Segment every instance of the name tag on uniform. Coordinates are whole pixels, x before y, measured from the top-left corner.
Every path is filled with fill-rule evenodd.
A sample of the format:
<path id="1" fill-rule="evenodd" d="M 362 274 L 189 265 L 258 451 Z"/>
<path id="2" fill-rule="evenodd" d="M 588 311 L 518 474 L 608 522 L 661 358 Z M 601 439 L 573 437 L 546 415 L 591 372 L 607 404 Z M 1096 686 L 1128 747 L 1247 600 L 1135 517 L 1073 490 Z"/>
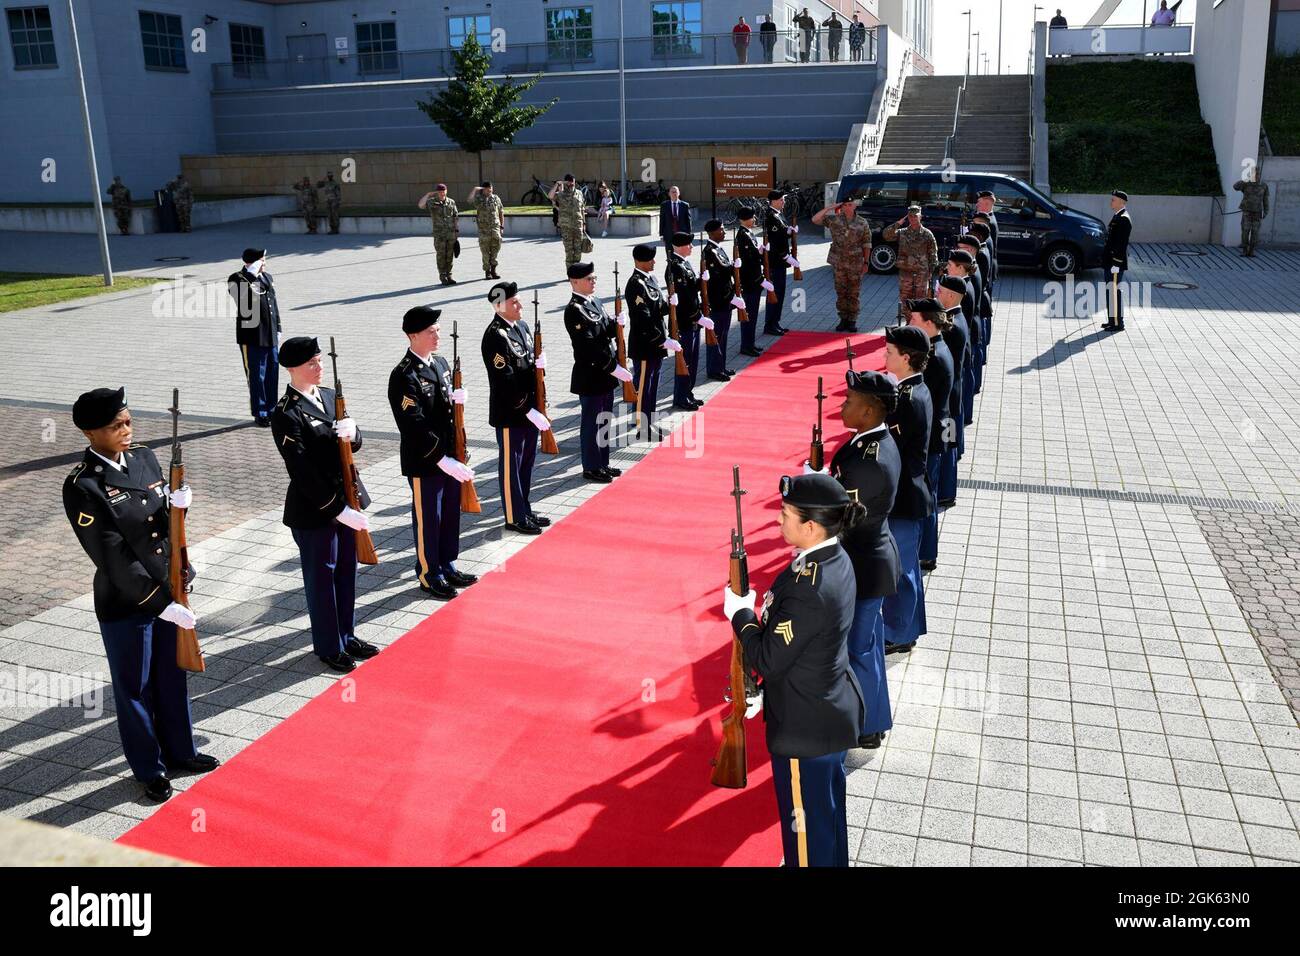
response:
<path id="1" fill-rule="evenodd" d="M 109 499 L 110 504 L 117 504 L 125 501 L 129 498 L 129 494 L 125 492 L 120 492 Z"/>

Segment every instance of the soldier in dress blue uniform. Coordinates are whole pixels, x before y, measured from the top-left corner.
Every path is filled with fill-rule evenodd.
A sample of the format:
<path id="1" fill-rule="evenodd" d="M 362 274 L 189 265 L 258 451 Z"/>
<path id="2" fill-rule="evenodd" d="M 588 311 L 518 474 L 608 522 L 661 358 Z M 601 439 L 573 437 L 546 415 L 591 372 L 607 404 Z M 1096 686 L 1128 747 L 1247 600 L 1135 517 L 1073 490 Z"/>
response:
<path id="1" fill-rule="evenodd" d="M 628 353 L 633 365 L 634 385 L 637 390 L 636 412 L 641 436 L 648 441 L 656 414 L 658 388 L 662 361 L 668 355 L 682 351 L 682 343 L 668 337 L 668 305 L 666 295 L 659 285 L 654 273 L 655 245 L 639 244 L 633 248 L 634 268 L 625 285 L 624 298 L 627 304 L 628 334 Z"/>
<path id="2" fill-rule="evenodd" d="M 794 261 L 790 253 L 790 237 L 798 228 L 786 222 L 783 216 L 784 196 L 779 190 L 771 190 L 768 196 L 769 204 L 764 223 L 764 241 L 768 254 L 768 274 L 765 280 L 772 286 L 776 299 L 766 303 L 764 335 L 783 335 L 788 330 L 780 323 L 786 290 L 787 271 Z"/>
<path id="3" fill-rule="evenodd" d="M 966 287 L 962 280 L 945 275 L 940 281 L 936 298 L 947 314 L 948 324 L 942 334 L 953 361 L 954 369 L 954 381 L 949 404 L 949 408 L 956 439 L 941 461 L 938 491 L 938 503 L 940 507 L 949 507 L 955 504 L 957 496 L 957 463 L 964 453 L 964 435 L 966 416 L 964 404 L 971 360 L 969 330 L 961 308 L 961 301 Z"/>
<path id="4" fill-rule="evenodd" d="M 737 302 L 743 302 L 735 288 L 735 273 L 730 254 L 722 245 L 725 235 L 721 220 L 714 218 L 705 223 L 706 239 L 702 248 L 703 271 L 700 279 L 706 284 L 710 319 L 713 323 L 717 344 L 706 348 L 706 374 L 713 381 L 728 381 L 736 373 L 726 366 L 727 343 L 732 322 L 732 314 Z"/>
<path id="5" fill-rule="evenodd" d="M 849 660 L 862 690 L 865 703 L 864 721 L 859 733 L 858 746 L 869 749 L 879 748 L 892 723 L 885 665 L 885 633 L 882 609 L 885 598 L 896 593 L 900 571 L 898 550 L 889 528 L 889 515 L 895 503 L 902 467 L 899 450 L 886 424 L 887 417 L 897 407 L 897 385 L 888 375 L 872 371 L 856 372 L 846 372 L 848 390 L 840 411 L 842 422 L 855 433 L 835 454 L 830 465 L 830 474 L 843 485 L 850 497 L 865 508 L 865 517 L 842 534 L 840 543 L 851 559 L 857 585 L 854 617 L 848 640 Z"/>
<path id="6" fill-rule="evenodd" d="M 991 286 L 996 289 L 1000 271 L 997 252 L 997 235 L 994 222 L 994 218 L 991 213 L 977 211 L 973 217 L 973 223 L 982 225 L 988 230 L 988 236 L 984 243 L 990 262 L 991 274 L 990 272 Z"/>
<path id="7" fill-rule="evenodd" d="M 298 545 L 315 654 L 332 670 L 345 673 L 355 670 L 356 662 L 375 656 L 379 649 L 355 636 L 356 530 L 369 530 L 369 517 L 347 505 L 338 440 L 348 440 L 354 452 L 361 448 L 362 436 L 351 417 L 335 421 L 335 390 L 320 385 L 323 373 L 319 346 L 315 337 L 297 336 L 283 342 L 278 359 L 290 376 L 290 385 L 272 413 L 271 425 L 276 447 L 285 462 L 289 476 L 283 518 Z M 371 502 L 363 486 L 359 488 L 359 503 L 363 509 Z"/>
<path id="8" fill-rule="evenodd" d="M 955 455 L 955 429 L 950 410 L 955 383 L 953 358 L 943 337 L 949 321 L 947 313 L 935 298 L 907 301 L 911 325 L 921 330 L 930 340 L 930 353 L 924 376 L 932 401 L 932 419 L 927 471 L 931 494 L 935 497 L 936 507 L 923 524 L 919 551 L 920 565 L 923 570 L 932 570 L 937 566 L 939 478 L 942 460 L 946 455 Z"/>
<path id="9" fill-rule="evenodd" d="M 699 292 L 699 279 L 690 261 L 692 237 L 689 233 L 679 232 L 672 237 L 673 249 L 668 253 L 664 284 L 670 287 L 670 298 L 675 306 L 678 331 L 677 338 L 684 352 L 688 371 L 686 375 L 675 375 L 673 404 L 678 410 L 693 411 L 704 404 L 694 397 L 693 390 L 698 374 L 699 360 L 700 327 L 712 327 L 712 321 L 702 316 Z"/>
<path id="10" fill-rule="evenodd" d="M 605 312 L 603 304 L 594 294 L 597 282 L 594 263 L 577 262 L 566 269 L 573 295 L 565 309 L 564 320 L 574 351 L 574 363 L 571 375 L 571 392 L 579 396 L 581 411 L 581 455 L 584 479 L 599 483 L 608 483 L 622 473 L 620 469 L 610 467 L 610 436 L 613 414 L 613 393 L 619 382 L 632 382 L 633 375 L 617 361 L 616 321 Z"/>
<path id="11" fill-rule="evenodd" d="M 981 367 L 987 364 L 987 358 L 991 337 L 992 304 L 987 285 L 987 276 L 979 260 L 979 254 L 982 244 L 978 238 L 972 234 L 965 234 L 957 239 L 958 249 L 967 253 L 973 259 L 974 271 L 972 278 L 972 288 L 976 312 L 978 316 L 980 349 L 978 359 Z"/>
<path id="12" fill-rule="evenodd" d="M 923 374 L 929 360 L 930 344 L 924 332 L 910 325 L 886 328 L 885 370 L 898 381 L 898 404 L 886 421 L 899 450 L 902 468 L 898 490 L 888 522 L 899 552 L 900 570 L 897 594 L 886 596 L 882 609 L 885 627 L 886 653 L 907 653 L 927 628 L 922 573 L 919 562 L 919 546 L 922 524 L 933 512 L 935 505 L 926 470 L 933 414 L 931 396 Z"/>
<path id="13" fill-rule="evenodd" d="M 250 248 L 243 251 L 243 269 L 228 277 L 228 291 L 234 300 L 236 308 L 236 341 L 240 347 L 250 395 L 250 410 L 255 423 L 261 427 L 269 427 L 269 418 L 278 390 L 278 348 L 281 323 L 273 280 L 265 268 L 267 250 Z"/>
<path id="14" fill-rule="evenodd" d="M 962 404 L 964 424 L 969 425 L 973 423 L 974 396 L 980 391 L 982 379 L 980 324 L 977 314 L 971 272 L 974 268 L 974 260 L 964 249 L 954 249 L 948 257 L 946 278 L 955 278 L 963 286 L 959 305 L 968 337 L 968 356 L 963 368 L 963 393 Z"/>
<path id="15" fill-rule="evenodd" d="M 779 574 L 756 614 L 754 591 L 740 597 L 724 589 L 724 611 L 741 643 L 746 666 L 762 679 L 763 704 L 786 866 L 848 866 L 845 755 L 857 741 L 864 714 L 863 694 L 849 662 L 847 641 L 854 614 L 857 587 L 853 565 L 836 537 L 862 520 L 865 510 L 828 474 L 781 478 L 782 507 L 779 521 L 783 539 L 798 550 L 793 562 Z"/>
<path id="16" fill-rule="evenodd" d="M 1125 191 L 1116 189 L 1112 192 L 1111 205 L 1113 215 L 1107 227 L 1107 233 L 1103 256 L 1103 264 L 1107 271 L 1107 321 L 1101 328 L 1113 331 L 1124 331 L 1123 296 L 1119 286 L 1128 267 L 1127 251 L 1132 231 L 1132 221 L 1127 210 L 1128 195 Z M 1111 304 L 1112 294 L 1115 300 L 1113 310 Z"/>
<path id="17" fill-rule="evenodd" d="M 472 470 L 455 457 L 456 443 L 454 407 L 465 402 L 465 390 L 452 389 L 452 371 L 446 359 L 436 353 L 440 342 L 440 309 L 419 305 L 405 312 L 401 326 L 409 341 L 408 351 L 389 376 L 388 400 L 400 434 L 400 467 L 412 490 L 412 525 L 416 554 L 416 576 L 421 590 L 445 601 L 456 596 L 458 587 L 469 587 L 478 577 L 457 570 L 454 563 L 459 553 L 461 483 L 472 478 Z"/>
<path id="18" fill-rule="evenodd" d="M 169 507 L 188 508 L 193 497 L 187 485 L 171 493 L 154 452 L 142 445 L 131 445 L 132 424 L 123 389 L 98 388 L 81 395 L 73 405 L 73 421 L 90 442 L 83 459 L 68 476 L 62 489 L 65 512 L 77 538 L 95 566 L 94 606 L 108 661 L 114 695 L 117 723 L 127 763 L 150 799 L 161 802 L 173 795 L 168 773 L 184 772 L 205 773 L 219 766 L 216 758 L 195 751 L 186 674 L 176 663 L 176 628 L 195 628 L 196 618 L 189 608 L 175 601 L 169 585 Z"/>
<path id="19" fill-rule="evenodd" d="M 976 215 L 983 218 L 988 224 L 991 234 L 990 245 L 994 270 L 994 281 L 998 278 L 997 256 L 998 238 L 999 231 L 997 217 L 993 210 L 995 203 L 995 194 L 990 190 L 982 190 L 977 194 L 976 209 Z"/>
<path id="20" fill-rule="evenodd" d="M 540 432 L 551 427 L 547 417 L 536 410 L 536 369 L 546 367 L 545 352 L 534 361 L 532 332 L 522 320 L 522 304 L 518 297 L 518 286 L 515 282 L 501 281 L 492 286 L 487 297 L 495 313 L 483 335 L 481 350 L 490 385 L 489 422 L 496 430 L 498 446 L 498 479 L 505 515 L 505 528 L 534 536 L 551 523 L 550 519 L 536 514 L 530 504 L 531 481 Z"/>
<path id="21" fill-rule="evenodd" d="M 760 355 L 763 349 L 755 343 L 760 300 L 768 283 L 764 276 L 762 252 L 751 231 L 754 226 L 755 212 L 746 206 L 739 214 L 739 223 L 736 229 L 736 243 L 740 266 L 741 294 L 749 321 L 741 324 L 741 339 L 740 354 L 752 357 Z"/>

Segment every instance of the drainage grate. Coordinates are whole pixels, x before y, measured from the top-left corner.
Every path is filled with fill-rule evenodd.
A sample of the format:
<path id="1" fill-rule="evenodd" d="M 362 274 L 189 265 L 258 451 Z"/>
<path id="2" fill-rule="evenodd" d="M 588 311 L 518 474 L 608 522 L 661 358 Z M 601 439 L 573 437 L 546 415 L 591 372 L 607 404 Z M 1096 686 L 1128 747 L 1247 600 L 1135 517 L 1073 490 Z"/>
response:
<path id="1" fill-rule="evenodd" d="M 1171 290 L 1194 290 L 1198 288 L 1196 284 L 1185 282 L 1163 281 L 1155 283 L 1156 288 Z"/>
<path id="2" fill-rule="evenodd" d="M 1191 257 L 1206 256 L 1207 252 L 1200 250 L 1170 250 L 1168 254 L 1180 256 Z"/>
<path id="3" fill-rule="evenodd" d="M 959 479 L 959 487 L 975 490 L 984 490 L 1007 493 L 1038 494 L 1059 497 L 1071 497 L 1135 503 L 1152 503 L 1180 505 L 1222 511 L 1238 511 L 1262 513 L 1300 513 L 1300 507 L 1284 503 L 1152 492 L 1128 492 L 1104 489 L 1095 489 L 971 479 Z"/>

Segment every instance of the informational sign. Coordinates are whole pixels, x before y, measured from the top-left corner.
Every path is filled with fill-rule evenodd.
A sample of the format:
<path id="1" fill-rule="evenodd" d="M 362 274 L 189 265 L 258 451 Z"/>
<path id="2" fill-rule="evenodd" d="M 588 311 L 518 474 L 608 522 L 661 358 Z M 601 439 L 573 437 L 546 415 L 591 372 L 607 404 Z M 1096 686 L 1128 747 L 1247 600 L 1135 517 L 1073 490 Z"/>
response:
<path id="1" fill-rule="evenodd" d="M 348 36 L 334 37 L 334 43 L 336 50 L 336 55 L 341 58 L 348 56 Z"/>
<path id="2" fill-rule="evenodd" d="M 775 184 L 775 157 L 712 157 L 712 181 L 715 198 L 727 198 L 739 196 L 766 197 Z"/>

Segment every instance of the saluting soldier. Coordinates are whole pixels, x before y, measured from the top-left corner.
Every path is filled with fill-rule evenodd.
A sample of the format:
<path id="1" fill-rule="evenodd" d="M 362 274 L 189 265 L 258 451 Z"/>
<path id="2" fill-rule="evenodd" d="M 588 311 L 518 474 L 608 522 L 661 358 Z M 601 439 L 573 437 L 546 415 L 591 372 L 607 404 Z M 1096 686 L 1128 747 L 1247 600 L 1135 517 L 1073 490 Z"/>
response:
<path id="1" fill-rule="evenodd" d="M 909 300 L 910 324 L 923 332 L 929 340 L 930 355 L 923 375 L 932 400 L 932 417 L 929 452 L 927 458 L 927 472 L 930 490 L 936 501 L 936 508 L 923 524 L 919 553 L 920 565 L 923 570 L 932 570 L 937 566 L 939 477 L 942 459 L 953 448 L 955 454 L 955 430 L 950 411 L 955 381 L 953 358 L 942 335 L 949 322 L 947 313 L 936 299 Z"/>
<path id="2" fill-rule="evenodd" d="M 744 206 L 739 215 L 739 223 L 736 229 L 736 243 L 740 264 L 740 292 L 749 321 L 741 324 L 741 337 L 740 354 L 752 357 L 758 357 L 763 349 L 756 344 L 756 334 L 760 299 L 768 283 L 764 274 L 762 252 L 751 231 L 754 227 L 756 214 L 753 209 Z"/>
<path id="3" fill-rule="evenodd" d="M 90 441 L 83 459 L 64 480 L 63 497 L 66 515 L 83 549 L 94 564 L 94 607 L 107 657 L 123 751 L 134 777 L 145 785 L 145 796 L 161 803 L 173 794 L 168 774 L 183 771 L 203 774 L 219 766 L 216 758 L 195 751 L 186 674 L 176 663 L 176 627 L 195 628 L 194 612 L 176 601 L 169 584 L 169 507 L 189 509 L 193 497 L 188 486 L 170 492 L 158 460 L 148 447 L 132 444 L 132 421 L 122 389 L 98 388 L 80 395 L 72 409 L 73 422 Z"/>
<path id="4" fill-rule="evenodd" d="M 191 215 L 193 203 L 193 195 L 191 186 L 182 171 L 174 180 L 169 183 L 167 188 L 172 192 L 173 200 L 177 215 L 179 231 L 187 233 L 191 231 Z"/>
<path id="5" fill-rule="evenodd" d="M 934 499 L 927 476 L 927 460 L 933 416 L 931 395 L 922 375 L 929 361 L 930 344 L 924 332 L 909 325 L 886 328 L 885 370 L 898 381 L 898 404 L 886 421 L 899 449 L 902 471 L 893 509 L 890 514 L 890 528 L 899 551 L 900 573 L 897 593 L 886 596 L 882 607 L 885 629 L 885 653 L 907 653 L 927 628 L 923 578 L 919 562 L 919 548 L 922 524 L 934 511 Z"/>
<path id="6" fill-rule="evenodd" d="M 455 405 L 465 402 L 465 390 L 452 388 L 452 371 L 446 359 L 436 353 L 440 342 L 440 309 L 421 305 L 406 311 L 401 326 L 410 343 L 406 354 L 389 376 L 388 401 L 400 434 L 400 469 L 412 490 L 412 525 L 416 555 L 416 577 L 422 591 L 446 601 L 477 580 L 477 576 L 458 571 L 454 563 L 459 553 L 461 483 L 472 478 L 472 470 L 456 458 Z"/>
<path id="7" fill-rule="evenodd" d="M 865 510 L 828 474 L 781 478 L 780 529 L 785 542 L 798 549 L 794 560 L 777 577 L 756 614 L 754 591 L 740 597 L 724 589 L 724 611 L 742 645 L 745 664 L 762 678 L 763 707 L 786 866 L 848 866 L 845 755 L 856 743 L 864 720 L 863 692 L 849 662 L 847 639 L 853 619 L 857 587 L 852 563 L 836 537 L 862 520 Z"/>
<path id="8" fill-rule="evenodd" d="M 730 254 L 722 245 L 725 235 L 721 219 L 713 218 L 705 223 L 706 239 L 702 248 L 703 269 L 700 280 L 706 284 L 710 319 L 713 323 L 717 344 L 706 348 L 706 373 L 711 381 L 728 381 L 736 372 L 726 366 L 727 343 L 732 322 L 732 313 L 738 302 L 743 302 L 735 288 L 735 272 Z"/>
<path id="9" fill-rule="evenodd" d="M 908 319 L 905 304 L 907 300 L 930 297 L 932 288 L 931 279 L 938 262 L 937 242 L 933 233 L 921 224 L 922 210 L 920 205 L 914 203 L 908 206 L 907 216 L 886 227 L 882 233 L 882 239 L 887 242 L 896 241 L 899 297 L 898 324 L 906 324 Z"/>
<path id="10" fill-rule="evenodd" d="M 964 281 L 945 275 L 941 280 L 937 292 L 937 300 L 947 314 L 948 324 L 941 334 L 952 358 L 954 379 L 949 402 L 949 411 L 956 442 L 948 447 L 940 463 L 939 485 L 936 491 L 939 507 L 944 508 L 955 505 L 957 496 L 957 462 L 964 454 L 964 434 L 966 415 L 964 406 L 966 386 L 971 361 L 969 329 L 961 309 L 961 303 L 965 290 Z"/>
<path id="11" fill-rule="evenodd" d="M 491 181 L 485 181 L 471 191 L 468 201 L 476 208 L 476 225 L 483 268 L 487 279 L 500 279 L 497 269 L 499 256 L 504 234 L 504 208 L 501 199 L 494 193 Z"/>
<path id="12" fill-rule="evenodd" d="M 701 315 L 698 277 L 690 261 L 692 237 L 689 233 L 679 232 L 672 235 L 673 249 L 668 253 L 665 274 L 665 283 L 670 289 L 670 303 L 675 306 L 679 341 L 684 351 L 688 371 L 686 376 L 677 375 L 674 380 L 674 408 L 691 412 L 703 405 L 692 393 L 698 373 L 700 328 L 713 328 L 712 320 Z"/>
<path id="13" fill-rule="evenodd" d="M 573 173 L 565 174 L 563 181 L 556 181 L 548 196 L 558 212 L 558 222 L 565 254 L 565 267 L 579 262 L 586 249 L 585 245 L 587 238 L 585 230 L 586 197 L 577 187 Z"/>
<path id="14" fill-rule="evenodd" d="M 632 382 L 633 375 L 617 361 L 616 325 L 594 293 L 597 283 L 594 264 L 579 262 L 568 267 L 567 273 L 572 293 L 563 318 L 574 350 L 574 363 L 571 375 L 571 392 L 579 397 L 581 409 L 581 455 L 584 479 L 599 483 L 608 483 L 622 473 L 620 469 L 610 467 L 610 435 L 613 413 L 613 393 L 619 382 Z"/>
<path id="15" fill-rule="evenodd" d="M 790 252 L 790 236 L 797 232 L 797 226 L 788 223 L 783 216 L 785 201 L 783 192 L 773 189 L 768 194 L 768 207 L 764 222 L 764 247 L 768 252 L 766 282 L 774 293 L 775 301 L 769 300 L 766 305 L 765 314 L 764 335 L 784 335 L 788 330 L 780 323 L 786 291 L 787 270 L 795 261 Z"/>
<path id="16" fill-rule="evenodd" d="M 281 323 L 273 280 L 266 268 L 267 250 L 248 248 L 242 252 L 242 269 L 228 277 L 228 291 L 236 303 L 236 341 L 240 347 L 250 398 L 250 411 L 254 421 L 260 427 L 270 427 L 270 415 L 278 393 L 278 351 Z"/>
<path id="17" fill-rule="evenodd" d="M 860 289 L 862 277 L 869 272 L 871 248 L 871 227 L 869 221 L 856 215 L 858 203 L 850 200 L 820 209 L 812 218 L 813 225 L 824 225 L 831 233 L 831 244 L 827 260 L 832 269 L 840 321 L 836 328 L 837 332 L 856 332 L 860 305 Z"/>
<path id="18" fill-rule="evenodd" d="M 315 654 L 332 670 L 345 673 L 355 670 L 356 662 L 375 656 L 379 649 L 355 636 L 356 531 L 371 529 L 367 515 L 348 506 L 338 441 L 349 441 L 354 453 L 362 447 L 362 438 L 353 418 L 335 419 L 335 390 L 322 386 L 323 367 L 316 338 L 299 336 L 288 339 L 280 347 L 279 360 L 290 376 L 290 383 L 271 416 L 272 435 L 289 474 L 283 518 L 298 545 Z M 358 481 L 359 503 L 364 510 L 371 500 Z"/>
<path id="19" fill-rule="evenodd" d="M 334 178 L 333 172 L 327 172 L 325 180 L 316 182 L 316 186 L 323 196 L 327 212 L 330 234 L 339 234 L 341 199 L 341 186 Z"/>
<path id="20" fill-rule="evenodd" d="M 658 388 L 662 361 L 666 356 L 682 351 L 682 343 L 668 336 L 668 304 L 666 295 L 660 287 L 654 272 L 655 246 L 644 242 L 635 246 L 633 252 L 635 267 L 625 284 L 624 297 L 628 307 L 628 354 L 633 364 L 634 384 L 637 390 L 636 412 L 642 437 L 648 440 L 656 413 Z"/>
<path id="21" fill-rule="evenodd" d="M 458 240 L 458 209 L 454 201 L 447 194 L 447 187 L 445 183 L 437 183 L 432 191 L 425 193 L 417 203 L 417 208 L 429 210 L 440 284 L 445 285 L 457 284 L 452 277 L 455 257 L 455 245 Z"/>
<path id="22" fill-rule="evenodd" d="M 865 510 L 865 518 L 843 532 L 840 543 L 852 561 L 857 588 L 854 615 L 848 639 L 849 660 L 865 698 L 864 720 L 859 732 L 858 747 L 877 749 L 892 724 L 885 664 L 885 631 L 882 609 L 885 598 L 897 592 L 900 569 L 899 553 L 888 523 L 895 501 L 902 471 L 900 452 L 885 422 L 897 406 L 897 385 L 888 375 L 872 371 L 856 372 L 846 372 L 847 390 L 841 409 L 841 420 L 854 434 L 835 454 L 830 464 L 830 473 Z"/>
<path id="23" fill-rule="evenodd" d="M 1132 221 L 1127 210 L 1128 193 L 1117 189 L 1112 192 L 1111 207 L 1114 212 L 1108 225 L 1103 260 L 1108 272 L 1107 309 L 1108 321 L 1101 327 L 1112 331 L 1124 331 L 1123 297 L 1120 285 L 1128 265 L 1127 251 L 1132 229 Z"/>
<path id="24" fill-rule="evenodd" d="M 303 176 L 300 182 L 293 187 L 298 194 L 298 202 L 300 213 L 302 211 L 308 234 L 316 234 L 318 230 L 318 215 L 319 197 L 308 176 Z"/>
<path id="25" fill-rule="evenodd" d="M 536 369 L 546 367 L 545 352 L 534 361 L 532 332 L 522 319 L 523 304 L 518 297 L 518 286 L 515 282 L 501 281 L 492 286 L 487 297 L 495 313 L 484 332 L 481 350 L 490 386 L 489 422 L 496 430 L 498 449 L 498 479 L 505 515 L 505 528 L 534 536 L 551 523 L 550 519 L 536 514 L 530 503 L 531 481 L 540 432 L 551 428 L 549 420 L 536 409 Z"/>
<path id="26" fill-rule="evenodd" d="M 1253 257 L 1257 245 L 1262 219 L 1269 214 L 1268 186 L 1259 181 L 1260 171 L 1259 166 L 1254 166 L 1248 177 L 1234 183 L 1233 189 L 1242 193 L 1240 208 L 1242 216 L 1242 237 L 1241 256 Z"/>
<path id="27" fill-rule="evenodd" d="M 120 176 L 115 176 L 107 192 L 111 199 L 115 220 L 121 234 L 128 235 L 130 231 L 131 209 L 131 195 L 129 190 L 124 184 Z"/>

